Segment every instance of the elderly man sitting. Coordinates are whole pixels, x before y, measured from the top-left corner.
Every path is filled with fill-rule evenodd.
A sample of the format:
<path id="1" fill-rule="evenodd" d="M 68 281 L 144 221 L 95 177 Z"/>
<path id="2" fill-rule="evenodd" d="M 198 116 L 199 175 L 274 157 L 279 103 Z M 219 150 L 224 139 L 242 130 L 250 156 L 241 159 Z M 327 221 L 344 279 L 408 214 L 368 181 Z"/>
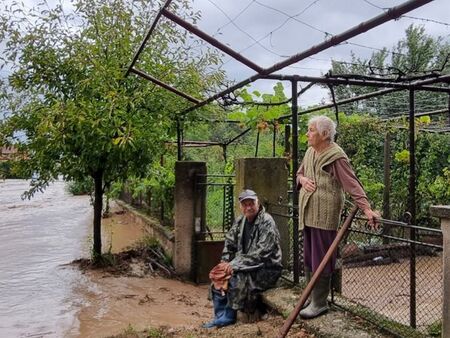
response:
<path id="1" fill-rule="evenodd" d="M 274 286 L 281 274 L 282 267 L 281 258 L 280 236 L 276 225 L 273 219 L 260 204 L 256 193 L 252 190 L 246 189 L 239 196 L 240 208 L 242 215 L 237 218 L 226 236 L 221 262 L 211 270 L 210 275 L 212 282 L 210 290 L 214 308 L 214 319 L 202 326 L 207 328 L 227 326 L 236 323 L 237 309 L 249 313 L 256 311 L 260 303 L 260 296 L 262 291 Z"/>

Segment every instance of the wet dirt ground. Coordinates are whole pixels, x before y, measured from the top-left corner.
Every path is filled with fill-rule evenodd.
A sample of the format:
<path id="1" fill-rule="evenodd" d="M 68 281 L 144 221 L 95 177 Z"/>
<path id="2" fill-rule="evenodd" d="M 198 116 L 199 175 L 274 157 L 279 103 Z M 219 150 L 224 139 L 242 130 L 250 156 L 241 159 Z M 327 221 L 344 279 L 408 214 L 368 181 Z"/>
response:
<path id="1" fill-rule="evenodd" d="M 139 262 L 135 262 L 133 272 L 127 276 L 114 274 L 102 269 L 88 269 L 84 271 L 85 283 L 80 284 L 76 291 L 78 296 L 84 301 L 78 316 L 79 328 L 77 333 L 72 332 L 72 336 L 83 337 L 105 337 L 112 336 L 129 337 L 150 336 L 142 332 L 146 330 L 159 330 L 157 337 L 276 337 L 279 329 L 283 324 L 283 318 L 276 314 L 271 314 L 264 320 L 250 324 L 239 322 L 235 325 L 219 329 L 208 330 L 201 328 L 201 324 L 210 320 L 213 312 L 212 305 L 207 299 L 207 286 L 191 284 L 175 279 L 166 278 L 156 274 L 142 274 L 139 268 Z M 112 212 L 113 216 L 103 220 L 104 235 L 107 245 L 111 245 L 112 252 L 119 252 L 125 249 L 143 236 L 143 231 L 132 223 L 130 217 L 115 207 Z M 313 337 L 304 331 L 300 326 L 294 325 L 288 337 Z M 133 273 L 142 277 L 132 277 Z"/>

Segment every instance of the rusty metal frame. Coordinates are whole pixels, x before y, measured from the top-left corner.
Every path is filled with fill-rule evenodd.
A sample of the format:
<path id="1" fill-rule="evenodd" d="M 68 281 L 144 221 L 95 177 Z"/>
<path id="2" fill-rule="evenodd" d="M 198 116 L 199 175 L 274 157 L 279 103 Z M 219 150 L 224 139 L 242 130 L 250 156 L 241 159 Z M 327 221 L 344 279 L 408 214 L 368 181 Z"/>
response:
<path id="1" fill-rule="evenodd" d="M 146 73 L 139 71 L 134 67 L 140 55 L 162 16 L 176 23 L 190 32 L 196 35 L 248 67 L 256 71 L 256 74 L 226 89 L 199 102 L 195 103 L 196 99 L 192 100 L 191 96 L 187 94 L 181 95 L 186 98 L 191 98 L 189 101 L 194 102 L 194 106 L 188 108 L 179 113 L 182 115 L 205 105 L 250 83 L 269 75 L 286 67 L 334 46 L 363 33 L 384 23 L 398 18 L 402 15 L 422 6 L 433 0 L 411 0 L 392 8 L 381 14 L 361 23 L 310 48 L 302 52 L 296 54 L 281 62 L 275 64 L 268 68 L 262 68 L 225 45 L 169 11 L 168 8 L 172 0 L 167 0 L 157 14 L 149 30 L 127 69 L 126 75 L 132 72 L 141 76 Z M 165 83 L 163 87 L 179 95 L 180 92 Z M 159 85 L 163 84 L 161 81 L 157 82 L 148 74 L 145 78 Z"/>

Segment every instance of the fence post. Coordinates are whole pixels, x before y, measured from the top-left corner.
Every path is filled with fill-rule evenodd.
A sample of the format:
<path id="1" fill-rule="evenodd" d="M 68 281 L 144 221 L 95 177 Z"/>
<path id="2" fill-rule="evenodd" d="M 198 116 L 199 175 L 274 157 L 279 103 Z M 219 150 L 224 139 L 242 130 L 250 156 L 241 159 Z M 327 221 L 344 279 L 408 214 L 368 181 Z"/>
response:
<path id="1" fill-rule="evenodd" d="M 178 161 L 175 165 L 175 192 L 174 197 L 175 203 L 174 207 L 175 211 L 174 216 L 174 235 L 175 239 L 173 257 L 175 271 L 183 277 L 191 280 L 195 280 L 195 268 L 194 264 L 195 256 L 195 238 L 196 232 L 200 232 L 204 218 L 204 207 L 205 199 L 202 195 L 204 192 L 204 186 L 196 185 L 196 181 L 206 181 L 206 162 Z"/>
<path id="2" fill-rule="evenodd" d="M 440 218 L 442 234 L 443 234 L 443 301 L 442 328 L 441 337 L 450 337 L 450 205 L 442 205 L 438 206 L 430 206 L 430 212 L 432 216 Z"/>

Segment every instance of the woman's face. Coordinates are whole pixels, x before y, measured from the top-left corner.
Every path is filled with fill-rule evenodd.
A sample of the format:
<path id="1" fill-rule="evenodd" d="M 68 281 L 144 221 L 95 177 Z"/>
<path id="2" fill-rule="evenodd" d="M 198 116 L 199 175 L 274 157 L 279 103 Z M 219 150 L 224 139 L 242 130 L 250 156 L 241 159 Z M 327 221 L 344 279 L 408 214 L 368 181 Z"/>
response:
<path id="1" fill-rule="evenodd" d="M 321 135 L 317 129 L 315 124 L 312 124 L 308 126 L 308 130 L 306 134 L 308 141 L 308 145 L 314 148 L 319 146 L 319 147 L 326 142 L 327 138 L 325 136 Z"/>

